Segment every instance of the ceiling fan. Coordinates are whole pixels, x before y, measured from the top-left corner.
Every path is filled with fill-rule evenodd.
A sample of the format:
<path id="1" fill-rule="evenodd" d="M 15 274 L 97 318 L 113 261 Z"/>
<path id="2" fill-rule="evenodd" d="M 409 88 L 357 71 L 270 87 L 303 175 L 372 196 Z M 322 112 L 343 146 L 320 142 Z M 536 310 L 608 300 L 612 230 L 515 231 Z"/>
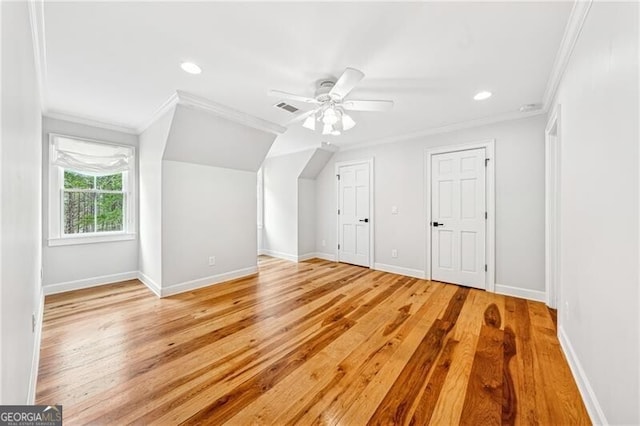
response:
<path id="1" fill-rule="evenodd" d="M 308 97 L 289 93 L 277 90 L 270 90 L 269 95 L 281 98 L 317 105 L 315 108 L 297 116 L 287 124 L 299 122 L 304 120 L 303 127 L 315 131 L 317 122 L 322 123 L 322 135 L 340 135 L 341 131 L 345 131 L 354 127 L 356 123 L 346 111 L 387 111 L 393 107 L 393 100 L 350 100 L 344 99 L 364 76 L 363 72 L 353 68 L 347 68 L 337 80 L 329 79 L 318 81 L 315 97 Z"/>

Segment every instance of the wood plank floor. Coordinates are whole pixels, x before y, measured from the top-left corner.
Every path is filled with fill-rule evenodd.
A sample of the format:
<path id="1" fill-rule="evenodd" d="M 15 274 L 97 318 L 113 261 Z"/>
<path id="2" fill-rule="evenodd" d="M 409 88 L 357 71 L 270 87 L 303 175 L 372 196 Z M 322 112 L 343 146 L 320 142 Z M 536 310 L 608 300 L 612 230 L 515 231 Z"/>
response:
<path id="1" fill-rule="evenodd" d="M 483 425 L 498 424 L 589 425 L 588 416 L 557 340 L 553 315 L 543 304 L 316 259 L 298 264 L 261 256 L 258 275 L 159 300 L 137 280 L 46 297 L 37 397 L 38 404 L 63 403 L 65 424 L 276 424 L 340 424 Z"/>

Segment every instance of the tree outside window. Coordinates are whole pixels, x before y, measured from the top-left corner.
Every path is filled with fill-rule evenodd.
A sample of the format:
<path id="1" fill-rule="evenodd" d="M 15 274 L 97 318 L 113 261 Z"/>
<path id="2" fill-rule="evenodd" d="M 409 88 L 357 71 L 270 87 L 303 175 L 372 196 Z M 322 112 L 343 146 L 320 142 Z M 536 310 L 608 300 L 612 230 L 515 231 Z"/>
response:
<path id="1" fill-rule="evenodd" d="M 123 190 L 123 172 L 101 176 L 93 176 L 70 170 L 64 169 L 63 207 L 63 226 L 64 234 L 75 234 L 105 232 L 119 232 L 124 230 L 124 216 L 125 194 Z"/>

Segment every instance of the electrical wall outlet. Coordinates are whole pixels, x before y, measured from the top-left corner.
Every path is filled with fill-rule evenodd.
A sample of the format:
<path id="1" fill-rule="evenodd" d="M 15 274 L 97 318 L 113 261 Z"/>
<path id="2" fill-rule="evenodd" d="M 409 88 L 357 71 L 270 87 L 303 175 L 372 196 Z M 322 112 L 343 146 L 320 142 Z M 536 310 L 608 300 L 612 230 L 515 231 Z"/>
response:
<path id="1" fill-rule="evenodd" d="M 208 265 L 211 266 L 215 266 L 216 264 L 216 260 L 215 256 L 210 256 L 208 259 Z"/>
<path id="2" fill-rule="evenodd" d="M 326 245 L 326 241 L 323 239 L 321 242 L 322 247 L 325 247 Z"/>
<path id="3" fill-rule="evenodd" d="M 398 256 L 398 254 L 397 249 L 393 249 L 392 248 L 391 253 L 392 258 L 397 258 Z"/>
<path id="4" fill-rule="evenodd" d="M 396 215 L 398 214 L 398 207 L 396 206 L 392 206 L 391 209 L 391 214 Z"/>

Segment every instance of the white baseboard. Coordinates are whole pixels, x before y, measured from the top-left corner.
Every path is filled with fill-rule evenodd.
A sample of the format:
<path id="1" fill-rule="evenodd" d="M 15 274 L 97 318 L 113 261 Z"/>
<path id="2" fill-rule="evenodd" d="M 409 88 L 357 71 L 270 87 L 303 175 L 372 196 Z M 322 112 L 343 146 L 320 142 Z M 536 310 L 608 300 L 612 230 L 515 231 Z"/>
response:
<path id="1" fill-rule="evenodd" d="M 316 252 L 315 255 L 315 257 L 321 259 L 334 262 L 336 261 L 336 257 L 335 254 L 325 253 L 320 252 Z"/>
<path id="2" fill-rule="evenodd" d="M 313 252 L 301 255 L 295 255 L 266 249 L 262 249 L 258 251 L 258 255 L 265 255 L 295 262 L 299 262 L 315 258 L 331 261 L 335 261 L 336 259 L 335 255 L 326 253 Z"/>
<path id="3" fill-rule="evenodd" d="M 379 263 L 374 263 L 373 269 L 381 271 L 422 279 L 425 279 L 425 272 L 421 270 L 402 267 L 391 265 Z"/>
<path id="4" fill-rule="evenodd" d="M 535 301 L 546 303 L 546 295 L 544 291 L 540 291 L 527 289 L 497 284 L 495 286 L 495 293 L 516 297 L 522 298 Z"/>
<path id="5" fill-rule="evenodd" d="M 609 424 L 586 375 L 578 358 L 562 326 L 558 327 L 558 336 L 560 344 L 567 360 L 571 371 L 575 379 L 581 395 L 593 424 L 604 425 Z"/>
<path id="6" fill-rule="evenodd" d="M 50 295 L 75 290 L 83 289 L 125 281 L 135 279 L 137 279 L 149 288 L 153 293 L 159 297 L 163 297 L 231 280 L 254 274 L 258 271 L 257 266 L 251 267 L 181 283 L 163 288 L 151 278 L 142 272 L 137 271 L 98 277 L 44 286 L 43 291 L 44 295 Z"/>
<path id="7" fill-rule="evenodd" d="M 152 291 L 156 296 L 161 297 L 161 288 L 159 284 L 158 284 L 154 281 L 148 276 L 142 272 L 139 271 L 137 277 L 139 281 L 140 281 Z"/>
<path id="8" fill-rule="evenodd" d="M 309 253 L 297 256 L 297 261 L 299 262 L 304 261 L 315 258 L 316 257 L 316 253 L 312 252 L 313 253 Z"/>
<path id="9" fill-rule="evenodd" d="M 224 282 L 252 275 L 258 272 L 258 266 L 252 266 L 250 267 L 241 269 L 207 277 L 172 285 L 161 289 L 161 297 L 173 295 Z"/>
<path id="10" fill-rule="evenodd" d="M 34 334 L 34 342 L 33 349 L 31 370 L 28 394 L 27 404 L 33 405 L 35 402 L 36 391 L 39 363 L 41 343 L 42 333 L 42 328 L 44 308 L 44 302 L 45 296 L 43 287 L 41 288 L 39 298 L 40 298 L 37 312 L 35 313 L 36 319 Z"/>
<path id="11" fill-rule="evenodd" d="M 47 285 L 43 287 L 45 295 L 50 295 L 70 291 L 83 289 L 125 281 L 138 278 L 138 272 L 136 271 L 107 275 L 94 277 L 85 279 L 66 282 Z"/>
<path id="12" fill-rule="evenodd" d="M 275 251 L 267 249 L 262 249 L 262 254 L 265 255 L 272 257 L 278 258 L 295 262 L 299 261 L 298 260 L 298 256 L 292 254 Z"/>

